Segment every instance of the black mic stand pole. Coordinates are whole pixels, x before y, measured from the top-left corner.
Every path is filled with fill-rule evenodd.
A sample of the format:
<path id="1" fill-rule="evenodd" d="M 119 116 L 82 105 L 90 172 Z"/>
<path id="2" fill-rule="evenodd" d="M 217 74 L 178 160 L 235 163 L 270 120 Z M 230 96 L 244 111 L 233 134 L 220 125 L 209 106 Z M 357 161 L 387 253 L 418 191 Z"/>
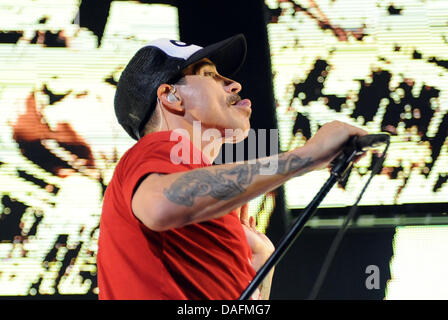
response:
<path id="1" fill-rule="evenodd" d="M 337 181 L 343 178 L 347 172 L 351 169 L 352 164 L 355 157 L 362 152 L 356 148 L 356 144 L 353 138 L 348 144 L 345 150 L 333 161 L 333 165 L 331 170 L 331 174 L 329 178 L 306 208 L 304 210 L 291 228 L 281 240 L 279 244 L 273 253 L 259 270 L 251 282 L 239 298 L 239 300 L 246 300 L 250 298 L 253 293 L 273 267 L 278 263 L 297 238 L 310 218 L 315 214 L 319 205 Z"/>

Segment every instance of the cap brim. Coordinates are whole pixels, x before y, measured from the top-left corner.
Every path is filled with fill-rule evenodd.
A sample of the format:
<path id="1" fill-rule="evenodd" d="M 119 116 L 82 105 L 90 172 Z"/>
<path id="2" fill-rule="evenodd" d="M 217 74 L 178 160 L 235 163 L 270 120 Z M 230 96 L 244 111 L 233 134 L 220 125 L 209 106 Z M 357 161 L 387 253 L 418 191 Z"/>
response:
<path id="1" fill-rule="evenodd" d="M 193 54 L 193 55 L 185 61 L 185 68 L 198 61 L 204 58 L 208 58 L 216 65 L 218 72 L 225 76 L 231 77 L 235 75 L 240 69 L 245 61 L 247 48 L 246 41 L 243 34 L 239 34 L 214 44 L 207 46 Z"/>

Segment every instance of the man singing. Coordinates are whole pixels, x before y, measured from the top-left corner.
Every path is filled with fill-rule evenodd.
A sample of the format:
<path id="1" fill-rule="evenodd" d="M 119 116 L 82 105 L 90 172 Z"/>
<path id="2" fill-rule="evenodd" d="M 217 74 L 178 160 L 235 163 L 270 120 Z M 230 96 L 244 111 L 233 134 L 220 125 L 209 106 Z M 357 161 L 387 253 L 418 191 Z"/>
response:
<path id="1" fill-rule="evenodd" d="M 246 40 L 241 34 L 203 48 L 171 40 L 159 39 L 140 49 L 130 61 L 120 77 L 115 98 L 115 111 L 119 122 L 130 136 L 138 142 L 123 155 L 119 162 L 105 194 L 100 226 L 98 258 L 99 299 L 237 299 L 274 250 L 274 246 L 264 234 L 256 231 L 254 219 L 247 216 L 247 201 L 276 188 L 290 179 L 316 169 L 325 168 L 337 156 L 351 136 L 366 135 L 365 131 L 338 121 L 325 124 L 304 146 L 288 152 L 254 161 L 212 165 L 223 143 L 243 141 L 250 130 L 251 100 L 240 98 L 241 84 L 227 77 L 236 73 L 243 63 L 246 53 Z M 272 270 L 254 294 L 252 299 L 269 299 Z M 267 174 L 266 165 L 276 162 L 276 171 Z"/>

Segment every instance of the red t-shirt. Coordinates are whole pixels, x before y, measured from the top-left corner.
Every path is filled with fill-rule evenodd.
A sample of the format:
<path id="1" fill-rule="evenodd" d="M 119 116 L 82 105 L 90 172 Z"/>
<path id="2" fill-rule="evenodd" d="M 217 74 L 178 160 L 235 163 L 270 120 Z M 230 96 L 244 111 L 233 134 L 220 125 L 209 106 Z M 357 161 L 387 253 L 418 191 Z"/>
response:
<path id="1" fill-rule="evenodd" d="M 238 216 L 235 211 L 216 219 L 162 232 L 156 232 L 149 229 L 136 218 L 131 209 L 131 202 L 134 190 L 140 180 L 150 173 L 174 173 L 209 166 L 205 161 L 201 160 L 201 152 L 184 136 L 177 135 L 178 140 L 170 141 L 171 130 L 146 135 L 124 154 L 117 166 L 105 194 L 101 219 L 98 254 L 97 258 L 98 272 L 99 299 L 237 299 L 256 274 L 250 263 L 251 252 Z M 176 146 L 180 150 L 179 146 L 188 146 L 190 151 L 190 164 L 174 164 L 170 159 L 171 149 Z"/>

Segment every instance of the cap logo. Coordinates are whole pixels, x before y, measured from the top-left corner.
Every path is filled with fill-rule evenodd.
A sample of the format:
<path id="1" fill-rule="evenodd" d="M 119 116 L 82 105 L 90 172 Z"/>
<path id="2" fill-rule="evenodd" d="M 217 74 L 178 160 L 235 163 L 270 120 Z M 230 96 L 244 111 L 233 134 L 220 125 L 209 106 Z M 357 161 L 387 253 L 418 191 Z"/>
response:
<path id="1" fill-rule="evenodd" d="M 189 44 L 187 44 L 183 42 L 175 40 L 170 40 L 171 43 L 177 46 L 182 47 L 186 47 L 191 45 Z"/>
<path id="2" fill-rule="evenodd" d="M 183 42 L 175 40 L 163 39 L 158 39 L 148 43 L 147 47 L 148 46 L 153 46 L 158 48 L 165 52 L 168 55 L 173 57 L 180 58 L 186 60 L 190 57 L 196 52 L 202 49 L 202 47 L 195 45 L 191 44 L 187 44 Z"/>

